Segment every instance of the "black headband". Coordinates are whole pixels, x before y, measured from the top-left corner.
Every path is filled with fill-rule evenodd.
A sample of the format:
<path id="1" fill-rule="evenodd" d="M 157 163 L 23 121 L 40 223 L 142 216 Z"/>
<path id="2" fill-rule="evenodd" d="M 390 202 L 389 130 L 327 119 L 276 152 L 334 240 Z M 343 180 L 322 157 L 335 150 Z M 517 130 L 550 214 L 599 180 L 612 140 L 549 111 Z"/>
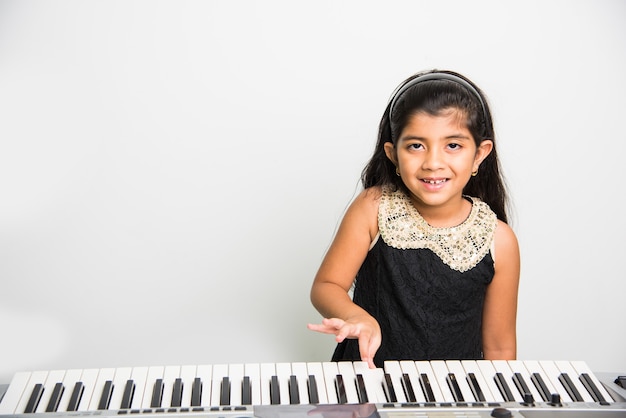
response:
<path id="1" fill-rule="evenodd" d="M 487 115 L 486 106 L 482 97 L 475 87 L 462 78 L 449 73 L 439 72 L 435 72 L 431 73 L 427 73 L 416 77 L 410 80 L 403 85 L 399 86 L 393 94 L 392 97 L 389 109 L 389 116 L 390 120 L 397 101 L 409 88 L 419 83 L 432 80 L 449 80 L 461 85 L 471 92 L 475 96 L 477 97 L 481 105 L 484 119 L 486 119 Z"/>

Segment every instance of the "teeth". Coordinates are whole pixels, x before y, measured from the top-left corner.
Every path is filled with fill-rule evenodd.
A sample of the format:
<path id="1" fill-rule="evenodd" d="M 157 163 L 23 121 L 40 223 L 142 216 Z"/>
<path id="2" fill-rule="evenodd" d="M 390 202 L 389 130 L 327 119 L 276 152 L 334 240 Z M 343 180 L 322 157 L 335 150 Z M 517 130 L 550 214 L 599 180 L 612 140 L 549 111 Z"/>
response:
<path id="1" fill-rule="evenodd" d="M 424 182 L 431 184 L 440 184 L 446 181 L 445 179 L 441 180 L 424 180 Z"/>

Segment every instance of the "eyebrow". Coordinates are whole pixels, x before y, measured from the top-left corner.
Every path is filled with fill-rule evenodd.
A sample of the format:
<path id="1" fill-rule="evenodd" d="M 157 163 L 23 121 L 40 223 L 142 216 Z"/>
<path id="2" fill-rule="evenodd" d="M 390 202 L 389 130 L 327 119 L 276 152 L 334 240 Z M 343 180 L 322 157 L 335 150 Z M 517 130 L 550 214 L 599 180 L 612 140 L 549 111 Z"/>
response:
<path id="1" fill-rule="evenodd" d="M 456 139 L 467 140 L 471 140 L 473 139 L 469 136 L 459 133 L 458 134 L 454 134 L 444 137 L 444 139 Z M 406 135 L 408 136 L 403 136 L 399 138 L 400 141 L 413 140 L 425 140 L 428 138 L 412 135 Z"/>

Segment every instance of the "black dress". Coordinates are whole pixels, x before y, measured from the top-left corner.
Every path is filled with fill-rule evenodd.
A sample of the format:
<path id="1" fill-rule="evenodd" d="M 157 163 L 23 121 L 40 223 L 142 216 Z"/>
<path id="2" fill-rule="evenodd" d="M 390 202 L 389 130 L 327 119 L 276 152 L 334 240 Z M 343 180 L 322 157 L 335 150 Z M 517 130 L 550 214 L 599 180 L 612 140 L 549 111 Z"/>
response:
<path id="1" fill-rule="evenodd" d="M 469 198 L 473 203 L 471 214 L 461 225 L 453 228 L 434 228 L 427 224 L 415 209 L 406 195 L 400 191 L 393 192 L 385 191 L 381 199 L 379 210 L 379 226 L 380 236 L 370 250 L 356 277 L 353 298 L 354 302 L 370 313 L 379 323 L 382 333 L 382 343 L 373 360 L 380 368 L 386 360 L 482 359 L 483 355 L 481 331 L 483 306 L 486 290 L 494 275 L 494 263 L 490 250 L 497 221 L 496 217 L 486 204 L 475 198 Z M 360 360 L 357 339 L 348 339 L 338 345 L 332 357 L 333 361 Z"/>

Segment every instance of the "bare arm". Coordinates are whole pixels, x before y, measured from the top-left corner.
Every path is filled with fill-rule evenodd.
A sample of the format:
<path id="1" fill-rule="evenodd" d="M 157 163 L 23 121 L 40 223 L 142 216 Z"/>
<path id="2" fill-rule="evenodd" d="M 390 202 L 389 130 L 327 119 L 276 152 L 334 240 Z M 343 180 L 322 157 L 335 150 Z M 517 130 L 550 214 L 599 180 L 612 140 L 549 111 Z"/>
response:
<path id="1" fill-rule="evenodd" d="M 373 357 L 380 345 L 381 335 L 377 321 L 362 308 L 353 303 L 348 293 L 356 275 L 367 254 L 371 242 L 378 230 L 377 222 L 378 204 L 380 193 L 377 189 L 368 189 L 361 193 L 350 206 L 343 219 L 336 235 L 316 275 L 311 290 L 311 301 L 324 318 L 321 324 L 309 324 L 309 328 L 315 331 L 336 335 L 336 340 L 340 342 L 347 338 L 358 338 L 361 359 L 368 362 L 373 368 Z"/>
<path id="2" fill-rule="evenodd" d="M 516 327 L 517 303 L 520 269 L 520 257 L 517 239 L 511 228 L 503 222 L 499 222 L 495 233 L 495 275 L 487 290 L 483 312 L 483 349 L 485 359 L 492 360 L 501 359 L 510 360 L 516 358 Z"/>

